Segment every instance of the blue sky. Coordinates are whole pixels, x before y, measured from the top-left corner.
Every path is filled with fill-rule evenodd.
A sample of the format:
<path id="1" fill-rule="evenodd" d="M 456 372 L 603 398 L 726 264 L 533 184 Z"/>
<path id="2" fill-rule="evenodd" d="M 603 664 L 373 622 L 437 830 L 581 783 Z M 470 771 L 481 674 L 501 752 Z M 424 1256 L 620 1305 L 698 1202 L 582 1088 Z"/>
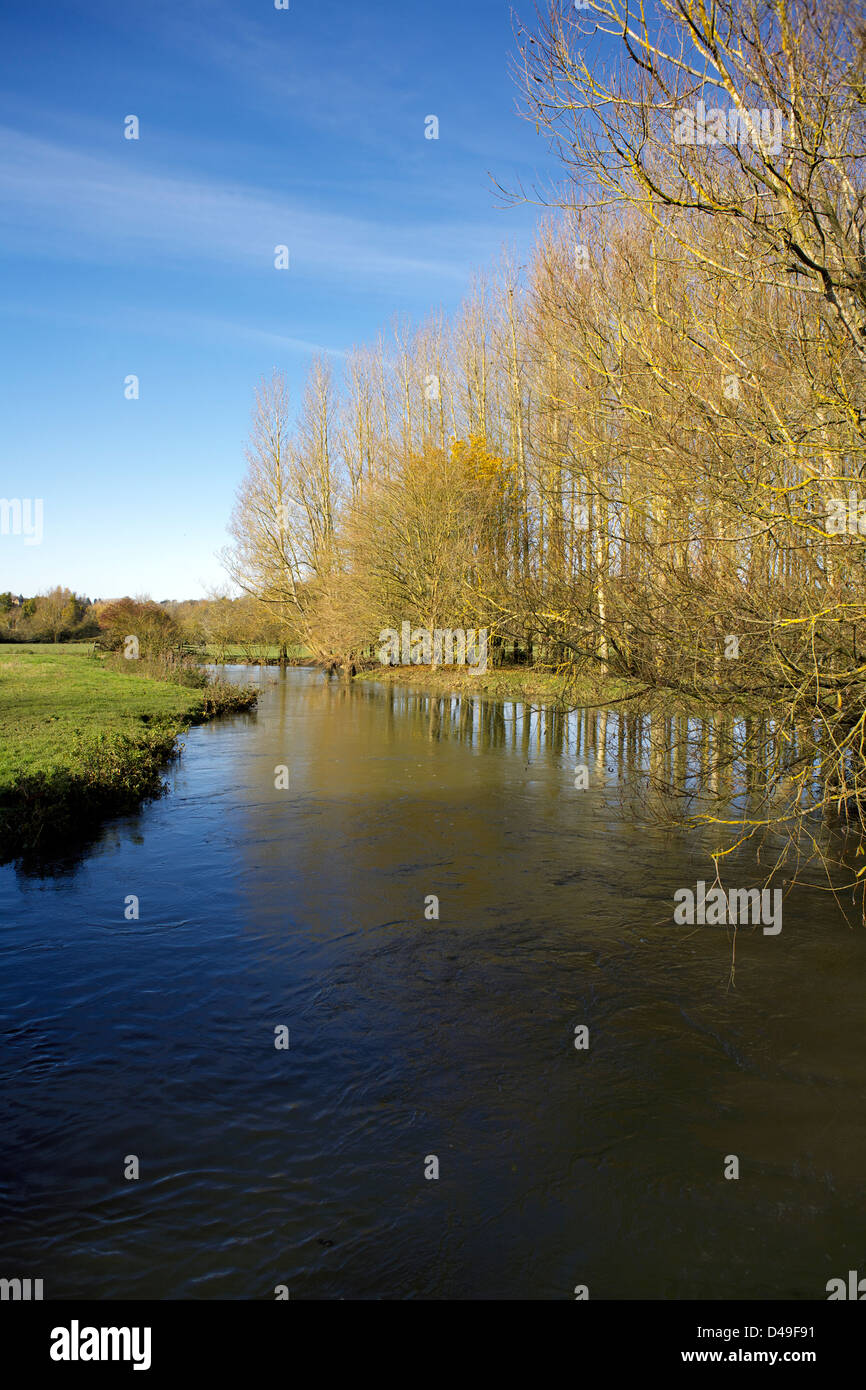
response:
<path id="1" fill-rule="evenodd" d="M 290 1 L 289 11 L 276 11 L 271 0 L 111 0 L 43 6 L 28 0 L 4 0 L 0 26 L 0 497 L 44 499 L 42 544 L 26 545 L 23 536 L 0 535 L 0 588 L 30 594 L 60 582 L 94 598 L 150 592 L 156 599 L 198 597 L 226 580 L 217 558 L 239 480 L 255 384 L 276 366 L 286 371 L 296 400 L 312 353 L 324 349 L 338 356 L 402 314 L 422 319 L 431 309 L 457 306 L 474 271 L 496 259 L 503 245 L 525 252 L 540 214 L 534 206 L 502 207 L 489 175 L 508 185 L 553 176 L 544 142 L 516 111 L 519 97 L 511 72 L 514 12 L 495 0 Z M 274 270 L 274 246 L 289 246 L 291 270 Z M 133 113 L 140 120 L 140 140 L 124 139 L 124 118 Z M 140 399 L 126 401 L 123 381 L 131 373 L 140 379 Z M 424 139 L 425 116 L 439 118 L 439 140 Z M 516 0 L 516 12 L 529 21 L 535 0 Z"/>

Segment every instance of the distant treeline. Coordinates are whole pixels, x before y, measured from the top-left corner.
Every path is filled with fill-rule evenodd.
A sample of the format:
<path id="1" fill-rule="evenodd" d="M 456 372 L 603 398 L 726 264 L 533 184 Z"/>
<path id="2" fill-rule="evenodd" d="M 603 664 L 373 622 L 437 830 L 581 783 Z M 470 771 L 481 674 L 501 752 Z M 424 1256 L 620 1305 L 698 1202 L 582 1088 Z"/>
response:
<path id="1" fill-rule="evenodd" d="M 158 603 L 148 597 L 93 600 L 61 585 L 43 593 L 28 597 L 10 592 L 0 593 L 0 643 L 57 643 L 90 640 L 109 650 L 118 649 L 128 635 L 137 637 L 144 655 L 161 655 L 170 650 L 201 648 L 218 659 L 229 651 L 239 651 L 253 660 L 283 640 L 278 626 L 252 599 L 217 596 L 201 600 L 164 600 Z"/>
<path id="2" fill-rule="evenodd" d="M 28 597 L 8 591 L 0 594 L 0 642 L 59 642 L 84 640 L 98 636 L 99 629 L 95 606 L 89 598 L 76 594 L 72 590 L 58 586 L 44 593 Z"/>

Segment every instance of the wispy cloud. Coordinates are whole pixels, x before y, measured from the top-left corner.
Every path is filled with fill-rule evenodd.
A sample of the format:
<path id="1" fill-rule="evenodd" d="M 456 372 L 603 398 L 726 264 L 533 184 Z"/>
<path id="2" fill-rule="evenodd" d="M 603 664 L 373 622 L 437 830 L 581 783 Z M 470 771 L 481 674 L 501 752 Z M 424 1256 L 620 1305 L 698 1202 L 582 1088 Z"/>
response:
<path id="1" fill-rule="evenodd" d="M 125 331 L 175 340 L 180 337 L 212 343 L 217 340 L 235 344 L 239 340 L 273 346 L 285 352 L 303 355 L 321 354 L 336 358 L 346 357 L 347 349 L 259 328 L 244 322 L 165 307 L 147 308 L 118 304 L 108 313 L 86 313 L 61 309 L 53 305 L 38 305 L 18 303 L 6 299 L 0 303 L 0 316 L 67 324 L 112 331 L 121 321 Z"/>
<path id="2" fill-rule="evenodd" d="M 428 276 L 451 282 L 464 280 L 475 258 L 481 230 L 461 224 L 397 225 L 394 221 L 352 217 L 324 211 L 243 184 L 148 171 L 142 167 L 142 147 L 135 141 L 123 142 L 122 153 L 115 158 L 89 154 L 6 128 L 0 128 L 0 239 L 8 250 L 44 254 L 61 259 L 135 263 L 145 258 L 198 263 L 227 262 L 265 269 L 273 266 L 273 247 L 288 245 L 294 271 L 339 279 L 366 276 L 381 278 Z"/>

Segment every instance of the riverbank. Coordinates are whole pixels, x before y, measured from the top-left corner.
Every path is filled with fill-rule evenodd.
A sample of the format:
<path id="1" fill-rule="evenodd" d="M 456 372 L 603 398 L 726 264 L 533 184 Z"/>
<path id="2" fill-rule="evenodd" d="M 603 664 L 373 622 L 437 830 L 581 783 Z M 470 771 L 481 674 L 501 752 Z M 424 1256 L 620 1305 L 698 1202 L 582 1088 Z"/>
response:
<path id="1" fill-rule="evenodd" d="M 568 676 L 525 666 L 490 667 L 484 674 L 465 666 L 431 667 L 427 666 L 375 667 L 357 674 L 354 680 L 382 682 L 391 685 L 421 687 L 433 694 L 484 694 L 494 698 L 589 706 L 604 706 L 639 697 L 646 692 L 645 684 L 628 678 L 592 676 Z"/>
<path id="2" fill-rule="evenodd" d="M 628 704 L 634 709 L 651 709 L 658 714 L 708 717 L 725 709 L 730 713 L 759 715 L 772 713 L 772 705 L 766 700 L 738 698 L 712 700 L 661 685 L 649 686 L 646 682 L 623 676 L 604 676 L 595 673 L 565 674 L 523 666 L 490 667 L 484 674 L 477 673 L 467 666 L 408 666 L 378 667 L 356 673 L 355 680 L 407 687 L 437 695 L 484 695 L 494 699 L 525 701 L 532 703 L 558 705 L 567 708 L 607 708 Z"/>
<path id="3" fill-rule="evenodd" d="M 93 653 L 90 643 L 57 645 L 0 645 L 0 862 L 54 847 L 93 828 L 106 814 L 131 809 L 163 793 L 162 767 L 179 751 L 178 738 L 189 727 L 223 713 L 252 708 L 256 692 L 220 682 L 195 687 L 147 674 L 133 661 L 121 666 Z"/>

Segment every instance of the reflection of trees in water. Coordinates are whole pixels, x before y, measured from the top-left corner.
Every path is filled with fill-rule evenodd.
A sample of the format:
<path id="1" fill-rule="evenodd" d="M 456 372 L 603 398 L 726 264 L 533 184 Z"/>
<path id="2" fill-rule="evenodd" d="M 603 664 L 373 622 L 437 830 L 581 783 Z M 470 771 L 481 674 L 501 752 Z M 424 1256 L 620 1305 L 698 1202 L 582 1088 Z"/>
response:
<path id="1" fill-rule="evenodd" d="M 858 888 L 862 912 L 866 884 L 855 877 L 866 846 L 862 824 L 840 817 L 846 802 L 826 796 L 827 763 L 838 760 L 838 749 L 820 727 L 804 726 L 795 731 L 766 714 L 744 714 L 726 710 L 691 714 L 642 709 L 567 708 L 506 701 L 468 694 L 442 695 L 388 687 L 384 694 L 391 720 L 409 720 L 431 741 L 450 739 L 476 749 L 500 748 L 517 752 L 527 766 L 538 756 L 566 761 L 568 774 L 562 787 L 571 793 L 574 766 L 587 767 L 590 789 L 596 789 L 628 819 L 678 829 L 699 830 L 720 875 L 727 859 L 740 845 L 750 844 L 764 866 L 767 884 L 783 875 L 785 883 L 816 882 L 816 873 L 836 890 Z"/>

